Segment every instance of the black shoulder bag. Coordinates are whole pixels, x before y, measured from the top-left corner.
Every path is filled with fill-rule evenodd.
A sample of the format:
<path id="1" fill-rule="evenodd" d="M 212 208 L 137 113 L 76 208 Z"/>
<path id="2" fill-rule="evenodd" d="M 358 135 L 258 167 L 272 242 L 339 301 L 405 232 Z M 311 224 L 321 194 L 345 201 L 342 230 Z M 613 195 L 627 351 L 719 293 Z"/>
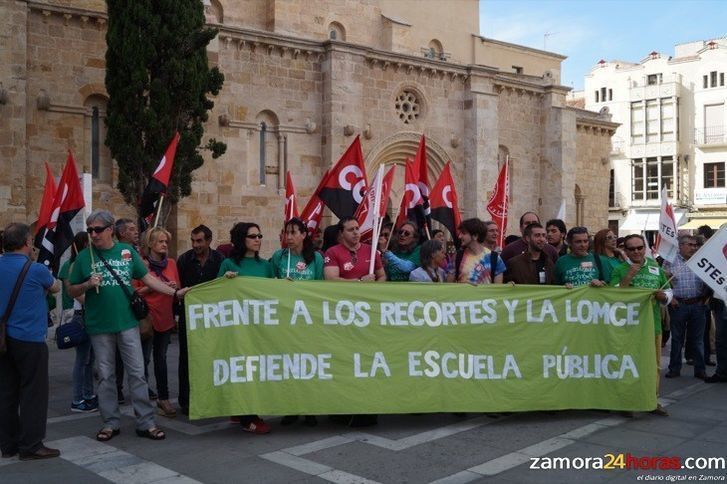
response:
<path id="1" fill-rule="evenodd" d="M 24 265 L 17 279 L 12 293 L 4 314 L 3 315 L 0 321 L 0 355 L 7 353 L 6 329 L 7 322 L 10 316 L 15 304 L 26 275 L 32 263 L 32 262 L 29 258 Z"/>
<path id="2" fill-rule="evenodd" d="M 106 268 L 117 281 L 126 295 L 130 302 L 130 306 L 134 315 L 137 320 L 142 320 L 148 315 L 149 309 L 145 299 L 134 290 L 133 292 L 128 289 L 121 279 L 104 258 L 96 251 L 94 251 L 100 260 L 102 261 Z"/>

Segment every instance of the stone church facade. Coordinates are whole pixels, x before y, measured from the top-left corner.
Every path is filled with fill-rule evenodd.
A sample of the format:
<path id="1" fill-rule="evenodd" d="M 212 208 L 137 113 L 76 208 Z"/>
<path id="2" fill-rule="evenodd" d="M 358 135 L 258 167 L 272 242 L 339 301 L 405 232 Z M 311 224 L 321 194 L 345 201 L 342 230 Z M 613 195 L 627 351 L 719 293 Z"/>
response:
<path id="1" fill-rule="evenodd" d="M 427 138 L 431 183 L 435 181 L 447 161 L 451 161 L 463 216 L 488 218 L 485 206 L 505 156 L 511 160 L 511 214 L 508 233 L 517 233 L 517 219 L 524 210 L 535 210 L 545 219 L 555 216 L 563 198 L 567 203 L 567 225 L 584 224 L 595 230 L 607 226 L 610 139 L 617 126 L 606 116 L 565 105 L 566 87 L 560 86 L 560 55 L 480 37 L 477 0 L 418 1 L 414 0 L 205 0 L 206 21 L 221 31 L 208 48 L 209 61 L 225 74 L 225 83 L 206 126 L 205 139 L 213 136 L 227 143 L 227 154 L 216 160 L 209 159 L 194 173 L 193 194 L 179 203 L 167 222 L 181 250 L 188 248 L 189 230 L 202 222 L 212 228 L 218 241 L 227 241 L 229 228 L 237 221 L 257 221 L 266 235 L 265 255 L 275 247 L 282 216 L 284 172 L 292 171 L 302 207 L 327 167 L 335 163 L 356 135 L 360 135 L 370 179 L 379 164 L 400 164 L 414 155 L 422 132 Z M 106 15 L 103 0 L 1 0 L 0 13 L 0 223 L 35 219 L 43 189 L 45 160 L 59 175 L 70 147 L 83 171 L 93 174 L 93 208 L 109 208 L 119 217 L 133 214 L 114 187 L 118 170 L 103 144 L 106 92 L 104 88 Z M 401 193 L 402 169 L 390 203 L 397 208 Z"/>

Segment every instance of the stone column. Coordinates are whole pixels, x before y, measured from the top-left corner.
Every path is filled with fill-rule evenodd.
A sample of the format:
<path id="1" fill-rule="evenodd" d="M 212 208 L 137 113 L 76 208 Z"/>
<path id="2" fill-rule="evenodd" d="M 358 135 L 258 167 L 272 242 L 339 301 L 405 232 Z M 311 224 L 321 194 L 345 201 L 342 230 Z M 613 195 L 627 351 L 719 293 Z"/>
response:
<path id="1" fill-rule="evenodd" d="M 541 159 L 540 202 L 539 214 L 543 222 L 557 215 L 562 199 L 566 200 L 566 225 L 571 226 L 576 220 L 576 207 L 574 194 L 576 179 L 576 116 L 574 111 L 565 107 L 565 88 L 555 86 L 548 89 L 543 97 L 545 120 L 543 139 L 543 155 Z"/>
<path id="2" fill-rule="evenodd" d="M 498 96 L 494 91 L 492 79 L 486 76 L 473 73 L 466 82 L 465 91 L 464 159 L 464 167 L 460 170 L 462 177 L 460 181 L 462 218 L 478 217 L 487 220 L 491 218 L 486 209 L 488 194 L 492 189 L 498 176 L 497 164 L 498 144 Z"/>

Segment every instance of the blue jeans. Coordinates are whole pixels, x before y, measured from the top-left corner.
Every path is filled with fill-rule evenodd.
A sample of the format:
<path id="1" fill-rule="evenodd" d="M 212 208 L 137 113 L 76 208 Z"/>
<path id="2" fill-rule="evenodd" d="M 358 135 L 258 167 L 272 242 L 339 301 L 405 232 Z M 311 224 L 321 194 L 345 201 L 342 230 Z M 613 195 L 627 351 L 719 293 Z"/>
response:
<path id="1" fill-rule="evenodd" d="M 680 304 L 676 307 L 670 306 L 669 310 L 671 319 L 671 347 L 669 367 L 669 371 L 673 373 L 680 373 L 682 365 L 682 348 L 684 344 L 685 335 L 688 329 L 692 336 L 687 342 L 690 354 L 694 359 L 694 371 L 695 375 L 704 374 L 705 370 L 704 351 L 703 344 L 705 325 L 705 320 L 708 309 L 706 305 L 702 304 Z"/>
<path id="2" fill-rule="evenodd" d="M 83 342 L 75 347 L 76 355 L 73 371 L 73 403 L 77 404 L 84 400 L 89 400 L 94 396 L 93 379 L 93 369 L 94 355 L 90 339 L 89 337 Z"/>
<path id="3" fill-rule="evenodd" d="M 148 387 L 144 372 L 144 364 L 138 326 L 116 333 L 110 333 L 91 335 L 91 340 L 95 354 L 99 378 L 98 390 L 99 408 L 104 424 L 104 428 L 120 429 L 121 414 L 117 400 L 116 375 L 115 368 L 117 346 L 120 353 L 127 378 L 131 400 L 136 420 L 136 429 L 141 430 L 147 430 L 155 426 L 154 409 L 148 398 Z"/>

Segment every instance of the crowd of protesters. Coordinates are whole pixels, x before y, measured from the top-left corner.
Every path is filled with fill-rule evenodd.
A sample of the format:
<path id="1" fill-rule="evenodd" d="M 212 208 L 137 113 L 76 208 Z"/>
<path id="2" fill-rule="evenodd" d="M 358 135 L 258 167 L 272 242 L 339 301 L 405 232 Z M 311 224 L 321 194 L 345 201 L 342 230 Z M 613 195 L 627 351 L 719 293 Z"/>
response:
<path id="1" fill-rule="evenodd" d="M 700 234 L 679 236 L 679 253 L 673 263 L 662 264 L 651 256 L 644 236 L 635 234 L 620 239 L 607 227 L 592 233 L 585 227 L 567 228 L 562 220 L 549 220 L 543 225 L 535 212 L 526 212 L 519 219 L 520 236 L 510 236 L 504 247 L 498 247 L 498 225 L 474 218 L 462 221 L 450 242 L 442 230 L 429 231 L 410 220 L 395 228 L 390 222 L 382 225 L 373 262 L 371 246 L 362 241 L 357 220 L 348 216 L 322 231 L 310 232 L 306 224 L 296 217 L 286 222 L 281 237 L 284 247 L 269 256 L 261 253 L 263 234 L 258 223 L 239 222 L 230 229 L 230 242 L 212 249 L 213 232 L 202 224 L 191 231 L 191 249 L 174 260 L 169 255 L 170 232 L 158 226 L 140 234 L 133 220 L 115 219 L 111 213 L 99 209 L 86 218 L 87 231 L 76 235 L 69 260 L 58 271 L 63 291 L 63 321 L 81 321 L 89 338 L 76 347 L 71 406 L 73 412 L 99 412 L 103 423 L 95 439 L 108 442 L 122 431 L 119 405 L 125 403 L 123 380 L 134 411 L 136 435 L 158 441 L 166 436 L 156 422 L 155 413 L 171 419 L 178 414 L 169 393 L 167 351 L 173 331 L 179 334 L 179 412 L 189 413 L 189 368 L 185 315 L 180 302 L 190 287 L 221 277 L 232 278 L 239 276 L 287 279 L 293 281 L 323 280 L 356 283 L 410 281 L 422 283 L 511 284 L 647 288 L 654 291 L 655 353 L 658 369 L 662 348 L 671 334 L 670 360 L 665 378 L 680 377 L 683 366 L 682 351 L 695 377 L 711 383 L 727 382 L 727 312 L 723 301 L 714 297 L 708 287 L 686 266 L 686 262 L 713 232 L 707 227 L 700 228 Z M 43 446 L 48 397 L 47 295 L 62 288 L 45 266 L 31 262 L 33 242 L 29 226 L 15 222 L 6 227 L 1 237 L 6 251 L 0 258 L 0 313 L 7 312 L 7 352 L 0 356 L 0 446 L 3 458 L 19 454 L 21 459 L 39 459 L 58 456 L 60 451 Z M 261 435 L 270 432 L 270 426 L 255 414 L 230 417 L 245 431 Z M 376 425 L 377 415 L 349 415 L 336 418 L 353 427 Z M 129 304 L 134 292 L 146 300 L 150 314 L 140 322 Z M 716 371 L 708 377 L 705 367 L 714 365 L 712 345 L 716 345 Z M 290 426 L 302 416 L 292 415 L 283 417 L 281 424 Z M 154 365 L 154 392 L 147 369 L 150 359 Z M 303 416 L 304 425 L 317 425 L 316 416 Z M 667 411 L 658 404 L 653 413 L 666 417 Z M 11 295 L 19 280 L 19 294 Z"/>

